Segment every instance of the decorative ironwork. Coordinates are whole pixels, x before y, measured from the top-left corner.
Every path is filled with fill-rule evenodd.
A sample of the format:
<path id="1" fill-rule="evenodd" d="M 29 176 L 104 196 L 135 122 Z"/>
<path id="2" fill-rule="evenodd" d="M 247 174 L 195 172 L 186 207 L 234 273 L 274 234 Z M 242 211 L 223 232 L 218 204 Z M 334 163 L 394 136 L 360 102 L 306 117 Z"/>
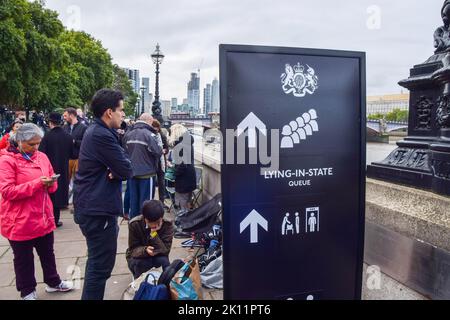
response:
<path id="1" fill-rule="evenodd" d="M 424 96 L 421 96 L 416 105 L 417 115 L 416 126 L 416 130 L 431 130 L 431 115 L 433 106 L 434 106 L 430 99 Z"/>
<path id="2" fill-rule="evenodd" d="M 436 115 L 436 121 L 439 128 L 450 128 L 450 97 L 447 95 L 442 95 L 438 100 L 438 107 Z"/>
<path id="3" fill-rule="evenodd" d="M 428 166 L 428 152 L 424 150 L 415 150 L 411 156 L 408 160 L 406 166 L 411 168 L 422 169 Z"/>
<path id="4" fill-rule="evenodd" d="M 450 162 L 446 161 L 438 160 L 432 160 L 432 169 L 435 177 L 450 181 Z"/>
<path id="5" fill-rule="evenodd" d="M 446 0 L 443 5 L 441 12 L 441 16 L 444 24 L 445 25 L 440 27 L 435 31 L 434 36 L 434 47 L 436 48 L 435 52 L 436 54 L 444 52 L 449 51 L 450 47 L 450 1 Z"/>
<path id="6" fill-rule="evenodd" d="M 392 166 L 409 168 L 410 169 L 425 170 L 429 170 L 429 151 L 424 149 L 416 149 L 402 148 L 398 148 L 387 157 L 382 163 Z"/>

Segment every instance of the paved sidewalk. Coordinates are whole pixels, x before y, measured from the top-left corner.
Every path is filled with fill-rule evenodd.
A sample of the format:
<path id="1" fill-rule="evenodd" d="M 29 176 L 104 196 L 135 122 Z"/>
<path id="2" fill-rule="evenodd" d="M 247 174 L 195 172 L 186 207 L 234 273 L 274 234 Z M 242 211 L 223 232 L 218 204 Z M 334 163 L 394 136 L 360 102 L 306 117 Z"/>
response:
<path id="1" fill-rule="evenodd" d="M 57 293 L 49 294 L 45 292 L 45 285 L 43 279 L 42 270 L 36 252 L 35 253 L 35 273 L 38 284 L 37 289 L 38 298 L 41 300 L 79 300 L 81 296 L 87 257 L 87 250 L 85 240 L 78 226 L 74 223 L 72 214 L 70 214 L 69 210 L 61 211 L 61 220 L 64 224 L 62 228 L 55 230 L 55 252 L 58 270 L 62 279 L 80 279 L 78 282 L 81 288 L 69 293 Z M 118 248 L 115 267 L 112 273 L 112 277 L 107 282 L 105 293 L 105 300 L 120 300 L 123 293 L 131 281 L 131 274 L 128 269 L 125 254 L 128 243 L 128 226 L 126 220 L 120 223 L 120 229 L 118 243 Z M 0 300 L 19 300 L 20 296 L 15 287 L 15 275 L 13 265 L 13 257 L 12 250 L 9 245 L 8 241 L 0 236 Z M 173 245 L 170 256 L 170 260 L 187 258 L 192 252 L 187 249 L 181 247 L 182 240 L 174 239 Z M 211 290 L 203 288 L 204 300 L 219 300 L 223 299 L 223 290 Z"/>

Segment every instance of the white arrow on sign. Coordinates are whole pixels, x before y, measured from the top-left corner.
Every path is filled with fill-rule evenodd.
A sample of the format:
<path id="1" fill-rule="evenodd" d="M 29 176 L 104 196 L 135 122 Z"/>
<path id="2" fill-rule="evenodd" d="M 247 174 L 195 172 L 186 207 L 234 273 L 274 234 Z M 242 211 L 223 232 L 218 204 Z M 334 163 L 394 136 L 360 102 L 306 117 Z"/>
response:
<path id="1" fill-rule="evenodd" d="M 255 210 L 254 210 L 241 222 L 240 227 L 240 231 L 241 235 L 250 225 L 250 242 L 253 243 L 258 243 L 258 226 L 260 226 L 266 231 L 268 231 L 268 221 Z"/>
<path id="2" fill-rule="evenodd" d="M 249 140 L 249 148 L 256 148 L 257 140 L 256 133 L 256 129 L 260 129 L 258 130 L 265 136 L 267 136 L 267 131 L 266 126 L 252 111 L 238 126 L 237 131 L 237 135 L 238 137 L 243 134 L 246 130 L 248 130 Z"/>

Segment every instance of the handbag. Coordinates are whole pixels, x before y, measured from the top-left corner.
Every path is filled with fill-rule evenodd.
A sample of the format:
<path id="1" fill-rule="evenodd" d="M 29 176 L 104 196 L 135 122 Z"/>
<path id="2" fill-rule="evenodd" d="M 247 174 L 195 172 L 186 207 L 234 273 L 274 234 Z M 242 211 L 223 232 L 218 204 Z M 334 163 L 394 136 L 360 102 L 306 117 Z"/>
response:
<path id="1" fill-rule="evenodd" d="M 176 259 L 166 268 L 160 276 L 158 280 L 158 284 L 162 284 L 169 288 L 170 282 L 177 272 L 184 266 L 184 262 L 180 259 Z"/>
<path id="2" fill-rule="evenodd" d="M 193 259 L 185 264 L 175 275 L 170 282 L 170 293 L 172 300 L 202 300 L 203 298 L 201 282 L 200 272 L 197 259 Z"/>
<path id="3" fill-rule="evenodd" d="M 149 273 L 141 284 L 139 288 L 134 297 L 134 300 L 170 300 L 169 290 L 168 290 L 167 286 L 162 284 L 158 285 L 157 280 L 153 274 Z M 153 284 L 148 282 L 150 275 L 153 279 Z"/>

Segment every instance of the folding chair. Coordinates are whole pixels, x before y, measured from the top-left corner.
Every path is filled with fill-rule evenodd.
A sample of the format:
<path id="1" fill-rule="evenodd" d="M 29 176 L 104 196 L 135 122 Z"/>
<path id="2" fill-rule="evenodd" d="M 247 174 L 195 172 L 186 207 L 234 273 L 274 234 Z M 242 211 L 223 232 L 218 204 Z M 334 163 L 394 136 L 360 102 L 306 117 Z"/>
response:
<path id="1" fill-rule="evenodd" d="M 192 198 L 192 202 L 193 208 L 196 208 L 200 206 L 200 197 L 202 196 L 203 192 L 203 168 L 201 167 L 197 167 L 196 165 L 195 169 L 196 175 L 196 183 L 197 187 L 193 192 Z"/>
<path id="2" fill-rule="evenodd" d="M 169 212 L 173 212 L 171 211 L 175 209 L 175 181 L 165 176 L 165 184 L 166 190 L 169 196 L 171 203 L 169 208 Z"/>

